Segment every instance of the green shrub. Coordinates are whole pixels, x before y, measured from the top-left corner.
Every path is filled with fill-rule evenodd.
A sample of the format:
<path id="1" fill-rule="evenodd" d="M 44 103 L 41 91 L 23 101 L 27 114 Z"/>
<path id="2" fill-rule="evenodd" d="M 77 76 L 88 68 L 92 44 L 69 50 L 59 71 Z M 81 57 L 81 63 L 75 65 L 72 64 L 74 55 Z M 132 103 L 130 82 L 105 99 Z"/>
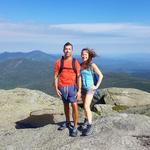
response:
<path id="1" fill-rule="evenodd" d="M 128 108 L 130 107 L 123 105 L 116 105 L 112 107 L 112 109 L 118 112 L 120 112 L 127 109 Z"/>

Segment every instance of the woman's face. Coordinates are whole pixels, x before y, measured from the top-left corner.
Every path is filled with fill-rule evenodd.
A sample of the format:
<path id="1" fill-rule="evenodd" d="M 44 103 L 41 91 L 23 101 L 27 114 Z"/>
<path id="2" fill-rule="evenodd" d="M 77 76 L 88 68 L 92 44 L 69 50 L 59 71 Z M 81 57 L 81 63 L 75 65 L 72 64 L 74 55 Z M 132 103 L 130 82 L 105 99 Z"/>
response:
<path id="1" fill-rule="evenodd" d="M 87 51 L 85 50 L 84 50 L 81 55 L 83 62 L 88 60 L 89 59 L 89 55 Z"/>

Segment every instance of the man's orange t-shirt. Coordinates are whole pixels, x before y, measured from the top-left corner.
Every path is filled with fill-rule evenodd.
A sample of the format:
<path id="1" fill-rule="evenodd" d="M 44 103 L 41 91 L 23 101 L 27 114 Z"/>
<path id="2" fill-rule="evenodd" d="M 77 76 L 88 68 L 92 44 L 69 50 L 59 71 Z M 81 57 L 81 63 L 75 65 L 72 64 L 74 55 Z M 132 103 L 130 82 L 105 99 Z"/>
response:
<path id="1" fill-rule="evenodd" d="M 74 85 L 78 84 L 76 82 L 76 74 L 73 69 L 65 69 L 68 68 L 72 68 L 72 59 L 67 60 L 65 59 L 64 59 L 64 68 L 60 74 L 59 76 L 58 85 L 59 89 L 61 87 Z M 61 59 L 58 59 L 55 64 L 54 73 L 54 75 L 58 74 L 61 64 Z M 80 74 L 80 64 L 78 60 L 76 60 L 75 63 L 77 74 L 78 77 Z"/>

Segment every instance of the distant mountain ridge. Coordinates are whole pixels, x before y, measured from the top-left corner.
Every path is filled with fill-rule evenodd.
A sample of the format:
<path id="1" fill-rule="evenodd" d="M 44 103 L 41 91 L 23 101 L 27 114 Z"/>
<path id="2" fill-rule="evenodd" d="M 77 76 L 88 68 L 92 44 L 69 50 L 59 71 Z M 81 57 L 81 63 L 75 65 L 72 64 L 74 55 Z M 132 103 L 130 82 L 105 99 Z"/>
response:
<path id="1" fill-rule="evenodd" d="M 59 57 L 59 55 L 49 54 L 46 53 L 38 50 L 35 51 L 27 52 L 26 53 L 22 52 L 15 52 L 13 53 L 9 52 L 5 52 L 0 54 L 0 88 L 3 89 L 9 89 L 18 87 L 22 87 L 32 89 L 37 89 L 42 91 L 46 93 L 51 93 L 49 94 L 54 95 L 54 90 L 52 86 L 53 80 L 53 72 L 54 64 L 55 60 Z"/>
<path id="2" fill-rule="evenodd" d="M 17 87 L 21 87 L 33 89 L 37 89 L 53 95 L 54 92 L 52 86 L 53 78 L 52 73 L 53 75 L 53 67 L 54 63 L 50 61 L 37 61 L 30 59 L 19 58 L 17 59 L 11 59 L 0 63 L 0 88 L 5 89 L 9 89 Z"/>
<path id="3" fill-rule="evenodd" d="M 52 60 L 54 61 L 57 57 L 57 55 L 48 54 L 39 50 L 34 50 L 34 51 L 23 53 L 25 52 L 5 52 L 0 54 L 0 61 L 4 61 L 12 59 L 16 59 L 21 58 L 34 60 L 39 61 L 47 61 Z"/>
<path id="4" fill-rule="evenodd" d="M 128 54 L 129 55 L 125 54 L 127 55 L 121 56 L 123 55 L 114 57 L 116 56 L 111 57 L 107 56 L 102 56 L 94 58 L 93 62 L 94 62 L 99 66 L 106 72 L 122 72 L 131 73 L 135 74 L 137 72 L 141 74 L 141 77 L 142 76 L 144 76 L 146 71 L 146 74 L 149 74 L 150 70 L 150 63 L 149 54 Z M 12 59 L 19 59 L 17 58 L 29 59 L 37 61 L 49 61 L 53 62 L 57 59 L 61 57 L 61 55 L 55 54 L 50 54 L 43 52 L 39 50 L 34 50 L 34 51 L 23 53 L 25 52 L 8 52 L 0 53 L 0 62 Z M 73 56 L 81 61 L 81 57 L 79 55 L 75 55 Z M 143 74 L 144 72 L 144 75 L 142 75 Z"/>
<path id="5" fill-rule="evenodd" d="M 5 52 L 0 54 L 0 88 L 3 89 L 9 89 L 18 87 L 41 90 L 46 93 L 53 95 L 55 94 L 54 89 L 52 85 L 53 81 L 53 74 L 54 64 L 56 60 L 57 59 L 61 57 L 61 55 L 48 54 L 41 51 L 30 51 L 32 52 L 25 53 L 19 52 L 13 53 Z M 102 83 L 100 87 L 103 88 L 114 87 L 118 87 L 135 88 L 150 92 L 150 70 L 149 63 L 143 64 L 145 63 L 142 64 L 142 59 L 138 59 L 136 63 L 135 60 L 134 62 L 130 59 L 116 58 L 102 57 L 98 57 L 93 60 L 93 62 L 94 62 L 99 66 L 104 75 L 104 78 Z M 81 61 L 81 57 L 76 55 L 73 57 L 75 57 Z M 143 65 L 139 67 L 140 63 Z M 148 57 L 146 59 L 148 62 Z"/>

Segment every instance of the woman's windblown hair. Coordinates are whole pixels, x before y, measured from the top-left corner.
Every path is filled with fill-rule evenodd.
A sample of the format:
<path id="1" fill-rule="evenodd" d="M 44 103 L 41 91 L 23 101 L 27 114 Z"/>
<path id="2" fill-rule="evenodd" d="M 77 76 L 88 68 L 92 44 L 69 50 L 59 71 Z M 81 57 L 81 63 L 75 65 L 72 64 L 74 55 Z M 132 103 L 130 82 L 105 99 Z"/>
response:
<path id="1" fill-rule="evenodd" d="M 81 64 L 82 67 L 85 68 L 89 68 L 91 64 L 93 58 L 97 56 L 97 55 L 93 49 L 85 48 L 83 48 L 81 52 L 81 56 L 84 50 L 85 51 L 89 54 L 89 57 L 87 61 L 82 63 Z"/>

